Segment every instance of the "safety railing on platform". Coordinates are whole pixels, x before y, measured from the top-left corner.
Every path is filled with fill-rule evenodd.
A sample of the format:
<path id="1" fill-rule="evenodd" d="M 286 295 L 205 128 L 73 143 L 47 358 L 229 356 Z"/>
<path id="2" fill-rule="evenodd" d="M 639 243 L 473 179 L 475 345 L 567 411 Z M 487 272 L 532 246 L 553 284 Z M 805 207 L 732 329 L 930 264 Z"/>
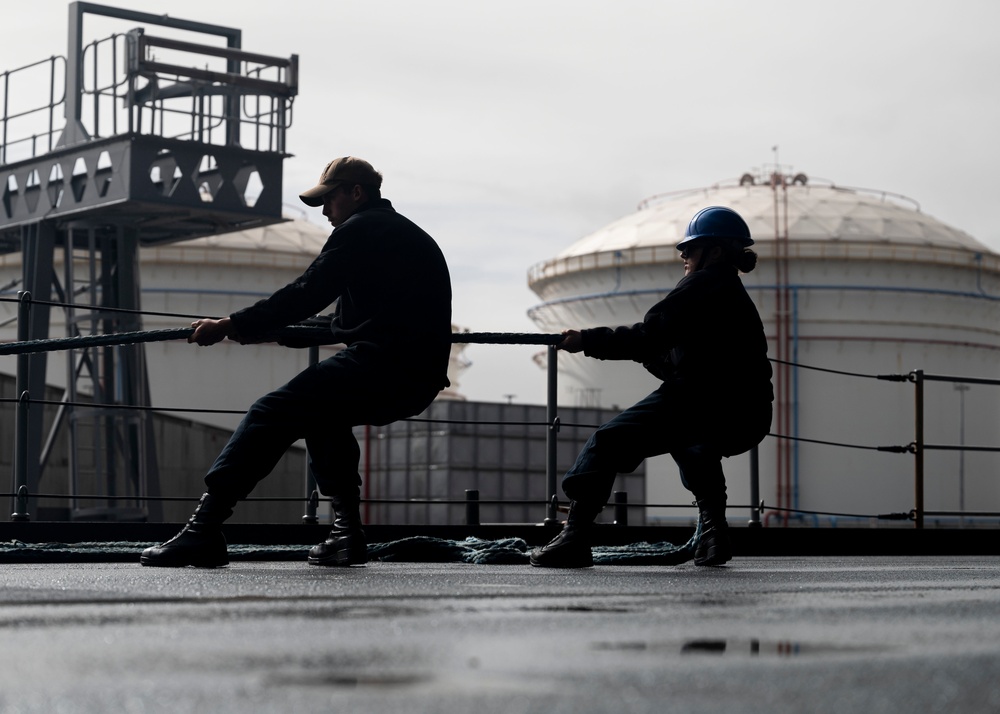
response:
<path id="1" fill-rule="evenodd" d="M 244 51 L 238 47 L 239 31 L 170 17 L 80 2 L 78 9 L 70 8 L 70 27 L 81 28 L 84 15 L 97 15 L 198 34 L 209 34 L 227 39 L 227 48 L 148 35 L 140 28 L 83 43 L 82 36 L 71 31 L 69 57 L 55 56 L 0 73 L 0 166 L 50 154 L 57 145 L 82 138 L 75 124 L 80 123 L 88 140 L 136 133 L 222 146 L 236 144 L 255 151 L 284 152 L 298 80 L 298 57 L 282 58 Z"/>
<path id="2" fill-rule="evenodd" d="M 34 304 L 50 307 L 71 307 L 65 304 L 51 301 L 33 301 L 29 293 L 22 291 L 15 298 L 0 298 L 0 302 L 17 302 L 18 311 L 18 341 L 0 345 L 0 355 L 17 355 L 16 398 L 0 400 L 16 406 L 15 430 L 13 491 L 7 495 L 13 500 L 12 520 L 29 520 L 28 498 L 68 498 L 67 494 L 28 493 L 28 449 L 27 444 L 28 410 L 32 404 L 67 406 L 66 402 L 33 398 L 26 387 L 33 354 L 86 347 L 124 345 L 185 339 L 195 331 L 191 327 L 34 340 L 27 334 L 29 312 Z M 812 366 L 772 359 L 776 363 L 844 376 L 912 384 L 914 388 L 915 417 L 912 441 L 902 445 L 863 445 L 771 433 L 769 438 L 914 456 L 914 507 L 904 512 L 873 514 L 842 513 L 770 506 L 770 510 L 805 515 L 912 521 L 917 529 L 923 528 L 926 515 L 1000 516 L 990 511 L 926 511 L 924 505 L 924 458 L 927 451 L 959 451 L 1000 452 L 1000 447 L 956 445 L 926 443 L 924 430 L 925 386 L 927 381 L 1000 386 L 1000 380 L 928 374 L 919 369 L 903 374 L 868 374 Z M 545 523 L 556 523 L 559 510 L 556 446 L 560 426 L 595 427 L 599 424 L 561 424 L 556 400 L 558 391 L 557 346 L 563 335 L 522 333 L 455 333 L 452 343 L 527 345 L 544 345 L 547 349 L 546 421 L 531 424 L 547 428 L 545 473 L 546 477 Z M 478 489 L 466 489 L 463 499 L 365 499 L 370 503 L 423 503 L 464 505 L 467 525 L 480 525 L 480 506 L 490 504 L 517 505 L 544 505 L 534 500 L 481 500 Z M 757 446 L 750 453 L 750 504 L 730 507 L 750 510 L 749 527 L 761 527 L 761 512 L 766 508 L 759 491 L 760 476 Z M 691 504 L 628 503 L 626 492 L 616 491 L 613 499 L 614 523 L 627 526 L 629 508 L 690 508 Z M 316 522 L 320 496 L 307 476 L 306 494 L 301 497 L 249 497 L 248 501 L 295 501 L 305 503 L 304 522 Z M 284 336 L 294 335 L 300 342 L 305 336 L 317 343 L 310 350 L 310 361 L 318 361 L 318 345 L 330 343 L 328 329 L 309 326 L 291 326 L 281 331 Z M 154 411 L 204 412 L 242 414 L 237 410 L 173 408 L 120 404 L 88 404 L 84 406 L 111 409 L 144 409 Z M 123 310 L 140 314 L 185 318 L 198 317 L 185 314 Z M 197 502 L 197 497 L 143 497 L 148 500 Z M 109 499 L 109 495 L 74 496 L 79 499 Z M 91 306 L 95 310 L 106 312 L 116 310 L 105 306 Z M 72 308 L 85 310 L 88 306 L 73 303 Z"/>

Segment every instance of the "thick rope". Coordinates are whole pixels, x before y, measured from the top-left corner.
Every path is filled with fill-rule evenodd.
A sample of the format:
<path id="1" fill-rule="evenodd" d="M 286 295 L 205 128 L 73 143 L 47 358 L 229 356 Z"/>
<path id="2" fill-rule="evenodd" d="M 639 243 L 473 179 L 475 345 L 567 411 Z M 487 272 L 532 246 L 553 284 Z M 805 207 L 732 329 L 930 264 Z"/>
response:
<path id="1" fill-rule="evenodd" d="M 537 345 L 555 345 L 561 342 L 564 338 L 563 334 L 547 333 L 511 333 L 485 332 L 483 333 L 454 333 L 451 340 L 453 343 L 470 344 L 514 344 Z"/>
<path id="2" fill-rule="evenodd" d="M 25 354 L 92 347 L 142 343 L 186 339 L 194 332 L 194 328 L 181 328 L 56 338 L 15 342 L 0 345 L 0 355 Z M 466 333 L 453 333 L 451 341 L 455 343 L 502 344 L 556 345 L 564 338 L 559 334 L 531 333 Z M 268 336 L 266 341 L 291 342 L 300 347 L 334 344 L 333 333 L 327 327 L 303 326 L 290 326 Z"/>
<path id="3" fill-rule="evenodd" d="M 112 333 L 97 335 L 89 335 L 60 338 L 14 342 L 0 345 L 0 355 L 22 354 L 55 351 L 97 346 L 102 346 L 185 339 L 193 333 L 194 328 L 178 328 L 140 332 Z"/>
<path id="4" fill-rule="evenodd" d="M 427 536 L 415 536 L 385 543 L 373 543 L 368 546 L 368 560 L 386 562 L 460 563 L 483 565 L 524 565 L 529 563 L 530 546 L 521 538 L 506 538 L 493 541 L 472 537 L 457 541 Z M 14 540 L 0 543 L 0 563 L 29 562 L 136 562 L 143 549 L 156 544 L 124 541 L 61 543 L 29 543 Z M 598 565 L 679 565 L 691 560 L 701 531 L 700 523 L 687 543 L 679 546 L 669 542 L 651 543 L 642 542 L 617 546 L 596 546 L 592 548 L 594 562 Z M 231 561 L 305 560 L 309 547 L 301 545 L 271 545 L 229 544 L 228 550 Z"/>

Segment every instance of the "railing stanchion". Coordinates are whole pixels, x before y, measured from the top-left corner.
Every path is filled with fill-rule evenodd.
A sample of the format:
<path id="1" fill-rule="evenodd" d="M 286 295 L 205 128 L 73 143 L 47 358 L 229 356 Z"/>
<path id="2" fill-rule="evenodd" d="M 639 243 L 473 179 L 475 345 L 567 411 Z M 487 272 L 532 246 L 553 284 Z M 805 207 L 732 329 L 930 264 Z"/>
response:
<path id="1" fill-rule="evenodd" d="M 628 495 L 626 491 L 616 491 L 613 493 L 614 511 L 614 525 L 619 526 L 628 526 Z"/>
<path id="2" fill-rule="evenodd" d="M 558 523 L 556 508 L 557 486 L 557 435 L 559 426 L 557 412 L 557 350 L 555 345 L 548 345 L 547 350 L 547 388 L 546 419 L 548 426 L 546 445 L 546 478 L 548 501 L 545 524 L 554 524 Z"/>
<path id="3" fill-rule="evenodd" d="M 925 382 L 923 370 L 914 370 L 910 375 L 915 387 L 915 433 L 914 438 L 915 476 L 915 501 L 914 516 L 915 528 L 920 529 L 924 528 L 924 386 Z"/>
<path id="4" fill-rule="evenodd" d="M 466 526 L 480 526 L 479 489 L 465 489 L 466 505 Z"/>
<path id="5" fill-rule="evenodd" d="M 13 490 L 16 495 L 13 499 L 11 521 L 29 521 L 27 506 L 29 419 L 28 411 L 30 404 L 29 386 L 31 354 L 22 353 L 17 355 L 16 376 L 16 390 L 18 397 L 16 411 L 15 430 Z M 18 341 L 24 342 L 30 339 L 30 322 L 31 294 L 27 291 L 18 291 L 18 322 L 17 329 Z"/>
<path id="6" fill-rule="evenodd" d="M 305 493 L 307 498 L 304 515 L 302 517 L 302 522 L 306 524 L 313 525 L 318 523 L 318 501 L 317 484 L 309 464 L 309 457 L 307 452 L 305 467 Z M 308 349 L 308 362 L 311 366 L 317 364 L 319 360 L 319 346 L 310 346 Z"/>
<path id="7" fill-rule="evenodd" d="M 759 496 L 759 446 L 755 445 L 749 452 L 750 468 L 750 498 L 751 506 L 748 527 L 755 528 L 763 527 L 760 519 Z"/>

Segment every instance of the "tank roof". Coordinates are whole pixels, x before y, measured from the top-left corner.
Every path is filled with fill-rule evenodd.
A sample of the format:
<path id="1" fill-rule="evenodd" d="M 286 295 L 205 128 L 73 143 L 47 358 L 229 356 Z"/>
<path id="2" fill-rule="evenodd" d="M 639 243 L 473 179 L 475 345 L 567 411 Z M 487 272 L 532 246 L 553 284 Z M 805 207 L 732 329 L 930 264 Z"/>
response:
<path id="1" fill-rule="evenodd" d="M 830 182 L 817 183 L 804 175 L 778 176 L 776 181 L 758 181 L 748 173 L 741 178 L 704 188 L 658 195 L 641 202 L 638 210 L 582 238 L 559 253 L 555 260 L 610 251 L 675 245 L 683 236 L 689 221 L 698 210 L 711 205 L 727 206 L 739 212 L 746 221 L 756 242 L 774 241 L 777 233 L 785 230 L 784 203 L 787 199 L 787 234 L 790 241 L 829 241 L 901 244 L 954 249 L 985 253 L 994 252 L 970 235 L 921 212 L 917 203 L 900 195 L 866 189 L 839 187 Z"/>
<path id="2" fill-rule="evenodd" d="M 278 223 L 208 236 L 183 242 L 183 247 L 221 248 L 233 250 L 262 250 L 275 253 L 305 254 L 313 258 L 317 255 L 329 236 L 330 231 L 304 219 L 290 219 Z"/>

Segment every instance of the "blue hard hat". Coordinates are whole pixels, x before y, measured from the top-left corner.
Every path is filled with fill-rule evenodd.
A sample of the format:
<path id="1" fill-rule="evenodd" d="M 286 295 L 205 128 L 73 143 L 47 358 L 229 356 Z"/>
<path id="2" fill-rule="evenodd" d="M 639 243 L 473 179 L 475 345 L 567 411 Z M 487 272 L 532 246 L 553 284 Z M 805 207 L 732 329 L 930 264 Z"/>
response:
<path id="1" fill-rule="evenodd" d="M 699 210 L 689 223 L 684 237 L 676 246 L 678 250 L 682 250 L 685 245 L 697 240 L 706 239 L 727 239 L 733 241 L 742 247 L 749 247 L 754 243 L 747 225 L 743 218 L 736 212 L 730 208 L 718 206 L 712 206 Z"/>

